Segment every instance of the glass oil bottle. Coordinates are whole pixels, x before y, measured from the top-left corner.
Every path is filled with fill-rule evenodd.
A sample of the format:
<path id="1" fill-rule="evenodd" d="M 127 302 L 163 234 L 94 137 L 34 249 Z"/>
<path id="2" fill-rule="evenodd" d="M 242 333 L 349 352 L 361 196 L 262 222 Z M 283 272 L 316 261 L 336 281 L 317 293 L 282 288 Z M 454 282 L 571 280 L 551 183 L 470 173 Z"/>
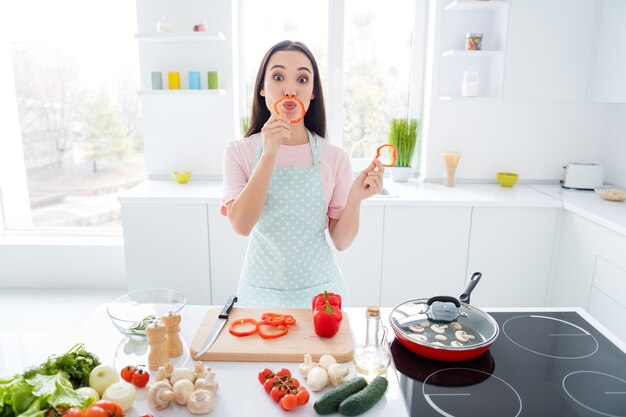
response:
<path id="1" fill-rule="evenodd" d="M 362 375 L 368 380 L 373 379 L 376 375 L 385 375 L 390 363 L 390 354 L 386 346 L 386 339 L 387 329 L 381 324 L 380 313 L 380 308 L 377 306 L 369 306 L 366 311 L 366 336 L 364 345 L 360 345 L 355 349 L 354 360 L 356 372 Z"/>

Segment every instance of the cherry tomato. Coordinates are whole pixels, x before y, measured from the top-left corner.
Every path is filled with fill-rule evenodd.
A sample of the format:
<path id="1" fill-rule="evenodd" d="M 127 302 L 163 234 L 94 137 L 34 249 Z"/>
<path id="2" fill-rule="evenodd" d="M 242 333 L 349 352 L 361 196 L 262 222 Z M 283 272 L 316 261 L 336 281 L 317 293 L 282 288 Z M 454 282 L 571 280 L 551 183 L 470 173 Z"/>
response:
<path id="1" fill-rule="evenodd" d="M 295 409 L 298 405 L 299 404 L 298 399 L 295 394 L 286 394 L 280 399 L 279 403 L 282 408 L 287 411 Z"/>
<path id="2" fill-rule="evenodd" d="M 279 402 L 281 398 L 285 396 L 286 395 L 286 391 L 284 387 L 282 386 L 274 386 L 270 392 L 270 396 L 275 402 Z"/>
<path id="3" fill-rule="evenodd" d="M 108 411 L 101 407 L 91 405 L 93 406 L 88 407 L 85 412 L 85 417 L 111 417 Z"/>
<path id="4" fill-rule="evenodd" d="M 89 408 L 94 407 L 98 407 L 103 409 L 108 412 L 110 417 L 120 417 L 124 414 L 121 406 L 117 403 L 112 401 L 104 400 L 100 400 L 93 403 Z M 90 415 L 85 417 L 91 417 Z"/>
<path id="5" fill-rule="evenodd" d="M 137 417 L 155 417 L 151 414 L 143 414 L 139 416 Z"/>
<path id="6" fill-rule="evenodd" d="M 149 380 L 150 376 L 148 372 L 146 372 L 142 369 L 138 369 L 132 376 L 132 383 L 136 386 L 140 388 L 142 388 L 146 386 Z"/>
<path id="7" fill-rule="evenodd" d="M 81 409 L 76 407 L 72 407 L 71 409 L 70 407 L 64 415 L 64 417 L 85 417 L 84 413 Z"/>
<path id="8" fill-rule="evenodd" d="M 305 405 L 308 401 L 310 397 L 310 395 L 308 391 L 303 387 L 299 387 L 299 391 L 297 392 L 296 396 L 298 400 L 298 405 Z"/>
<path id="9" fill-rule="evenodd" d="M 273 371 L 271 369 L 267 368 L 266 368 L 259 372 L 258 377 L 260 383 L 263 384 L 265 383 L 267 379 L 274 375 Z"/>
<path id="10" fill-rule="evenodd" d="M 276 375 L 280 377 L 287 376 L 285 377 L 289 378 L 291 377 L 291 373 L 288 369 L 284 368 L 283 368 L 276 372 Z"/>
<path id="11" fill-rule="evenodd" d="M 267 379 L 263 385 L 264 389 L 269 395 L 271 391 L 274 387 L 276 383 L 276 378 L 272 377 L 271 377 Z"/>
<path id="12" fill-rule="evenodd" d="M 128 365 L 122 369 L 120 373 L 122 379 L 126 381 L 127 382 L 131 382 L 133 374 L 136 372 L 137 368 L 133 366 L 129 365 Z"/>
<path id="13" fill-rule="evenodd" d="M 290 378 L 285 381 L 289 388 L 292 388 L 300 386 L 299 380 L 295 378 Z"/>
<path id="14" fill-rule="evenodd" d="M 67 409 L 68 408 L 64 407 L 58 406 L 47 411 L 45 415 L 47 417 L 58 417 L 62 416 L 66 413 Z"/>

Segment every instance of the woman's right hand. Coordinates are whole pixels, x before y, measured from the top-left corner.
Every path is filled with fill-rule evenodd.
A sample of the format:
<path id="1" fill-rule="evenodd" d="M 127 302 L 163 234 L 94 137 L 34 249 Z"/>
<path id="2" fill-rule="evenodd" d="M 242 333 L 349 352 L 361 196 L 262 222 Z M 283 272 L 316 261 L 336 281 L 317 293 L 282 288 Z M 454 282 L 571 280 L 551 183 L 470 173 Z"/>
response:
<path id="1" fill-rule="evenodd" d="M 263 150 L 262 155 L 265 156 L 277 156 L 276 155 L 281 144 L 291 138 L 291 124 L 287 117 L 283 114 L 272 114 L 261 130 L 263 141 Z"/>

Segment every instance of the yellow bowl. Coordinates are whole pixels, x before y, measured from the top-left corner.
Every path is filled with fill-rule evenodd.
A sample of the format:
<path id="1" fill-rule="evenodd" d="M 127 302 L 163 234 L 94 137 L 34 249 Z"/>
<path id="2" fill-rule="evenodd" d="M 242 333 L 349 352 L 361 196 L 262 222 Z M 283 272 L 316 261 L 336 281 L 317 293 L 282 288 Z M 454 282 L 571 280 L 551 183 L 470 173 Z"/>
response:
<path id="1" fill-rule="evenodd" d="M 174 171 L 172 174 L 173 177 L 178 183 L 183 184 L 188 182 L 192 175 L 192 173 L 188 171 Z"/>
<path id="2" fill-rule="evenodd" d="M 513 186 L 517 181 L 519 177 L 519 175 L 515 173 L 504 172 L 501 172 L 497 173 L 497 180 L 503 188 L 504 187 L 509 188 Z"/>

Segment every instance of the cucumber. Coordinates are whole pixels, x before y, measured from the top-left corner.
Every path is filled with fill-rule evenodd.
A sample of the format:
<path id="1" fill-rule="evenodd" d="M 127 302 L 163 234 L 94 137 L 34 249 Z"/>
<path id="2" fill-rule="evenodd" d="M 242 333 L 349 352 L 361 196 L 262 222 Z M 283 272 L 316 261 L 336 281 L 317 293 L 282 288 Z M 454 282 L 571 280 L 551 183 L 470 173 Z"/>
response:
<path id="1" fill-rule="evenodd" d="M 340 403 L 352 395 L 364 389 L 367 385 L 366 380 L 362 377 L 358 377 L 352 379 L 325 393 L 319 400 L 314 403 L 314 408 L 317 414 L 324 415 L 330 414 L 336 412 L 339 408 Z"/>
<path id="2" fill-rule="evenodd" d="M 356 393 L 350 396 L 340 403 L 338 411 L 341 414 L 345 416 L 356 416 L 363 413 L 373 407 L 384 395 L 387 389 L 388 383 L 387 379 L 381 376 L 377 376 L 368 386 Z"/>

